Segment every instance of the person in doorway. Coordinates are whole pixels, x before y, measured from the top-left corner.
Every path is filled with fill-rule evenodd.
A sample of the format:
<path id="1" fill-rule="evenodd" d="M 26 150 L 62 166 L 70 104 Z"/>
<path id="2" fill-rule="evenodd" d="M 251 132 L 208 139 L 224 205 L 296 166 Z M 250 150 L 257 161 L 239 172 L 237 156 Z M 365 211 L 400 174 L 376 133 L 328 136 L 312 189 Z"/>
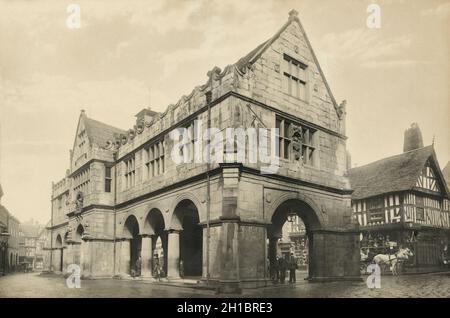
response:
<path id="1" fill-rule="evenodd" d="M 272 280 L 274 283 L 278 283 L 279 279 L 279 270 L 278 265 L 279 259 L 280 258 L 276 257 L 272 264 L 271 275 Z"/>
<path id="2" fill-rule="evenodd" d="M 135 276 L 139 277 L 140 275 L 141 277 L 141 264 L 142 262 L 141 255 L 139 255 L 136 261 L 135 268 Z"/>
<path id="3" fill-rule="evenodd" d="M 155 254 L 154 257 L 154 266 L 153 270 L 155 279 L 157 279 L 159 282 L 161 277 L 160 263 L 159 258 L 157 254 Z"/>
<path id="4" fill-rule="evenodd" d="M 183 278 L 184 276 L 184 263 L 182 259 L 180 259 L 179 266 L 180 277 Z"/>
<path id="5" fill-rule="evenodd" d="M 298 266 L 297 264 L 297 260 L 294 256 L 292 252 L 290 255 L 290 257 L 288 262 L 289 272 L 289 283 L 295 283 L 296 281 L 296 270 Z"/>
<path id="6" fill-rule="evenodd" d="M 278 264 L 279 270 L 279 275 L 280 283 L 284 284 L 285 282 L 287 266 L 287 263 L 285 257 L 280 257 L 279 260 Z"/>

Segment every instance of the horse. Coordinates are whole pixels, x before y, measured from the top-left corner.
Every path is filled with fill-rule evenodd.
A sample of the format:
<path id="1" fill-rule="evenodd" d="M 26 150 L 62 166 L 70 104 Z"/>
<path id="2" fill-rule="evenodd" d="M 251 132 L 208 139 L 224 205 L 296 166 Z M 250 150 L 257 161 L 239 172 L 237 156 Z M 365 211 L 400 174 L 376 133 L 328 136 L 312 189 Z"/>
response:
<path id="1" fill-rule="evenodd" d="M 400 261 L 407 260 L 408 258 L 413 256 L 413 252 L 408 248 L 400 248 L 398 252 L 392 255 L 390 254 L 378 254 L 373 258 L 373 262 L 380 266 L 383 265 L 389 265 L 391 271 L 393 275 L 398 275 L 397 268 L 399 260 Z"/>

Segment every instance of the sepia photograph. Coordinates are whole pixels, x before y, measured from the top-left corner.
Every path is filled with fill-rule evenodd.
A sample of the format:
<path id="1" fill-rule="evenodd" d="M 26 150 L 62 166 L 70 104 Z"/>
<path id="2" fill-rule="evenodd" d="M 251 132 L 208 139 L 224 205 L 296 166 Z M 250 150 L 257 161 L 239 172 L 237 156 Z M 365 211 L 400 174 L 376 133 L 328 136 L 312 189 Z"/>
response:
<path id="1" fill-rule="evenodd" d="M 278 313 L 276 299 L 287 299 L 292 306 L 304 298 L 450 298 L 450 0 L 151 0 L 58 0 L 14 1 L 0 0 L 0 299 L 72 298 L 171 299 L 170 312 L 209 315 L 217 313 Z"/>

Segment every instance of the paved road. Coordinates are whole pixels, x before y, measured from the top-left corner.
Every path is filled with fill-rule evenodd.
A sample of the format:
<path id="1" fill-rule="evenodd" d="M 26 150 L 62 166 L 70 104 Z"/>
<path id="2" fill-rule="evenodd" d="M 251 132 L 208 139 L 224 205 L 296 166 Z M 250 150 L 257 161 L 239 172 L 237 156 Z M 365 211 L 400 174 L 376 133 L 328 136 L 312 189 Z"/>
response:
<path id="1" fill-rule="evenodd" d="M 190 288 L 157 285 L 150 282 L 106 279 L 102 280 L 82 280 L 80 289 L 70 289 L 66 287 L 65 278 L 54 276 L 41 276 L 37 273 L 18 273 L 0 278 L 0 297 L 43 297 L 47 298 L 60 297 L 68 298 L 77 297 L 134 297 L 138 298 L 145 297 L 215 297 L 214 292 L 209 290 L 201 290 Z M 310 297 L 362 297 L 450 297 L 450 274 L 429 274 L 425 275 L 413 275 L 396 277 L 388 276 L 383 276 L 381 282 L 381 289 L 370 290 L 364 282 L 309 283 L 305 281 L 301 281 L 294 285 L 288 284 L 253 290 L 247 290 L 239 297 L 260 297 L 264 298 L 291 297 L 305 298 Z"/>

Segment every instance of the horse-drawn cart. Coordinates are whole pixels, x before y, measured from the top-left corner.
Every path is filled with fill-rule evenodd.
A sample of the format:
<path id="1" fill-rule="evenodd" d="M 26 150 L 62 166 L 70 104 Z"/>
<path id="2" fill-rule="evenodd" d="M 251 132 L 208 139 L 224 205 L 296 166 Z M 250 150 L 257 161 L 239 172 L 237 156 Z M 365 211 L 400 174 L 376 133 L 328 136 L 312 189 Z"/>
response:
<path id="1" fill-rule="evenodd" d="M 374 263 L 374 260 L 373 260 L 376 255 L 383 254 L 387 254 L 389 250 L 389 247 L 383 246 L 366 246 L 361 248 L 361 259 L 360 266 L 361 274 L 370 274 L 370 272 L 367 272 L 367 268 L 369 265 Z M 386 271 L 385 270 L 383 271 L 384 267 L 381 267 L 382 273 Z"/>
<path id="2" fill-rule="evenodd" d="M 390 246 L 379 247 L 361 248 L 361 264 L 360 268 L 362 274 L 370 274 L 367 271 L 367 267 L 370 264 L 376 264 L 380 266 L 381 274 L 385 274 L 392 273 L 393 275 L 397 275 L 403 273 L 405 269 L 405 264 L 410 258 L 413 254 L 411 250 L 407 247 L 395 248 L 395 249 Z"/>

